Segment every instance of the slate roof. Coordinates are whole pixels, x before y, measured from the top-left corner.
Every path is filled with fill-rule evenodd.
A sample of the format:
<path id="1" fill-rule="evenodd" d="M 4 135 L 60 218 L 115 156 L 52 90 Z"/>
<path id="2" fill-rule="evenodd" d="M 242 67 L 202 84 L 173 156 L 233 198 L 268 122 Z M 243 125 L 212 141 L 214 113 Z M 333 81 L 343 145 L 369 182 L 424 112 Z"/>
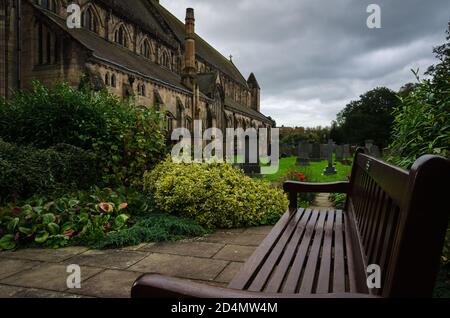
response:
<path id="1" fill-rule="evenodd" d="M 117 15 L 140 26 L 144 30 L 174 47 L 178 44 L 175 37 L 171 36 L 170 31 L 161 18 L 157 14 L 151 13 L 154 9 L 149 0 L 96 0 L 96 2 L 112 10 Z"/>
<path id="2" fill-rule="evenodd" d="M 258 111 L 248 107 L 245 107 L 241 105 L 232 99 L 227 97 L 225 99 L 225 109 L 234 112 L 242 114 L 261 121 L 267 123 L 271 123 L 271 121 L 264 115 Z"/>
<path id="3" fill-rule="evenodd" d="M 200 91 L 205 94 L 211 97 L 214 97 L 211 95 L 214 91 L 216 82 L 216 74 L 214 73 L 205 73 L 201 74 L 197 74 L 197 82 L 199 86 Z"/>
<path id="4" fill-rule="evenodd" d="M 190 92 L 185 86 L 181 84 L 181 77 L 167 69 L 117 44 L 108 41 L 91 32 L 84 29 L 68 29 L 65 20 L 57 15 L 47 10 L 43 9 L 35 5 L 36 10 L 40 11 L 42 14 L 55 23 L 62 29 L 69 34 L 83 46 L 92 51 L 92 56 L 97 59 L 103 62 L 114 65 L 141 76 L 146 77 L 152 80 L 176 89 L 182 90 L 189 94 Z"/>

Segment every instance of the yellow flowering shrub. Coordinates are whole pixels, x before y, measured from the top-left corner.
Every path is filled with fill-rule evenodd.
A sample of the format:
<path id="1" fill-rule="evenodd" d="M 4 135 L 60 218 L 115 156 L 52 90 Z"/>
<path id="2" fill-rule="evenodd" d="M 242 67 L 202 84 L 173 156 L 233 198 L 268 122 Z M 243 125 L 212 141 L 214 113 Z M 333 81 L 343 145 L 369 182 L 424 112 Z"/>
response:
<path id="1" fill-rule="evenodd" d="M 204 164 L 200 163 L 180 164 L 166 160 L 158 165 L 151 172 L 147 172 L 144 177 L 144 184 L 146 191 L 153 193 L 156 202 L 162 211 L 167 213 L 176 214 L 194 219 L 200 224 L 209 228 L 230 228 L 274 224 L 287 209 L 288 205 L 288 199 L 281 189 L 274 188 L 267 182 L 250 178 L 245 175 L 242 170 L 237 169 L 226 163 Z"/>

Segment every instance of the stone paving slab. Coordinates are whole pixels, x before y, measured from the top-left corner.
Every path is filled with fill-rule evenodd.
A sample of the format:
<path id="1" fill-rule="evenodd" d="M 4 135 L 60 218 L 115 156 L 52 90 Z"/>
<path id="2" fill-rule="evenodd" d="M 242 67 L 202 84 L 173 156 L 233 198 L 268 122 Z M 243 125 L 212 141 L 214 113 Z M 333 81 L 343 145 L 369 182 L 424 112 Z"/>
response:
<path id="1" fill-rule="evenodd" d="M 222 272 L 215 280 L 217 282 L 226 283 L 227 286 L 235 276 L 237 274 L 244 264 L 245 263 L 236 262 L 232 262 L 227 265 L 227 266 Z"/>
<path id="2" fill-rule="evenodd" d="M 0 280 L 0 284 L 10 285 L 20 287 L 36 288 L 62 292 L 67 290 L 67 278 L 69 274 L 67 271 L 67 266 L 60 264 L 43 264 L 43 265 L 24 271 L 4 279 Z M 87 267 L 83 266 L 81 268 L 81 282 L 82 282 L 103 270 L 102 268 Z"/>
<path id="3" fill-rule="evenodd" d="M 273 226 L 263 226 L 259 227 L 255 227 L 246 229 L 243 233 L 248 234 L 257 234 L 267 236 L 271 230 L 272 230 Z"/>
<path id="4" fill-rule="evenodd" d="M 126 269 L 148 256 L 148 253 L 138 252 L 132 251 L 110 250 L 104 250 L 100 251 L 96 250 L 90 250 L 82 254 L 76 256 L 66 261 L 67 264 L 75 264 L 112 269 Z"/>
<path id="5" fill-rule="evenodd" d="M 214 280 L 228 264 L 228 261 L 209 259 L 175 255 L 154 253 L 128 269 L 128 270 L 146 273 L 157 273 L 170 276 L 188 278 L 202 280 Z"/>
<path id="6" fill-rule="evenodd" d="M 66 293 L 59 292 L 40 289 L 19 287 L 14 286 L 2 285 L 0 283 L 0 298 L 85 298 L 85 296 L 77 295 Z"/>
<path id="7" fill-rule="evenodd" d="M 131 288 L 134 282 L 142 273 L 119 270 L 106 270 L 94 276 L 81 284 L 81 289 L 72 289 L 68 291 L 70 293 L 105 298 L 129 298 L 131 295 Z"/>
<path id="8" fill-rule="evenodd" d="M 12 252 L 4 252 L 0 254 L 0 258 L 7 258 L 22 259 L 40 261 L 45 262 L 58 263 L 68 259 L 76 255 L 80 254 L 89 250 L 89 248 L 85 247 L 66 247 L 68 248 L 56 249 L 25 249 Z"/>
<path id="9" fill-rule="evenodd" d="M 216 259 L 228 260 L 231 261 L 244 262 L 252 255 L 256 248 L 257 247 L 251 246 L 231 245 L 227 245 L 219 251 L 213 258 Z"/>
<path id="10" fill-rule="evenodd" d="M 259 246 L 260 244 L 267 235 L 256 234 L 252 234 L 240 233 L 240 234 L 221 232 L 217 232 L 210 235 L 205 236 L 202 240 L 208 242 L 222 243 L 229 244 L 248 246 Z"/>
<path id="11" fill-rule="evenodd" d="M 225 246 L 225 244 L 221 243 L 202 242 L 194 241 L 187 241 L 183 242 L 176 242 L 149 244 L 139 249 L 139 250 L 159 253 L 166 254 L 172 254 L 189 256 L 207 258 L 211 258 Z"/>
<path id="12" fill-rule="evenodd" d="M 130 293 L 133 282 L 143 273 L 156 273 L 220 287 L 226 287 L 242 266 L 271 229 L 271 226 L 246 229 L 220 230 L 209 236 L 184 241 L 168 243 L 146 243 L 135 246 L 111 250 L 96 251 L 83 247 L 71 247 L 60 249 L 26 249 L 13 252 L 0 252 L 0 298 L 9 297 L 25 298 L 29 297 L 40 298 L 101 297 L 130 297 Z M 66 281 L 69 274 L 66 270 L 68 264 L 77 264 L 81 266 L 81 289 L 67 289 Z"/>
<path id="13" fill-rule="evenodd" d="M 3 258 L 1 259 L 0 260 L 0 280 L 6 278 L 15 274 L 32 268 L 37 266 L 41 264 L 41 262 L 37 261 L 33 261 L 17 259 L 7 259 Z"/>

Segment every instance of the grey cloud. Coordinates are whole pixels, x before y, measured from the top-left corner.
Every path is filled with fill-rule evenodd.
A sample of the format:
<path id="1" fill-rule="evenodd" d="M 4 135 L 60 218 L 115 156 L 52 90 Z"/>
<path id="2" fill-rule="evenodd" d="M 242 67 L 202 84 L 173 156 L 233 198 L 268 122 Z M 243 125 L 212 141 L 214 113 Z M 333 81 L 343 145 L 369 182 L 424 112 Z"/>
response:
<path id="1" fill-rule="evenodd" d="M 262 111 L 276 119 L 279 124 L 298 126 L 329 125 L 336 115 L 347 103 L 366 91 L 377 86 L 387 86 L 396 90 L 406 83 L 414 80 L 410 68 L 424 70 L 433 63 L 432 47 L 443 42 L 445 29 L 450 17 L 450 5 L 447 0 L 320 0 L 226 0 L 161 0 L 162 4 L 182 20 L 187 6 L 196 9 L 197 32 L 221 52 L 224 56 L 233 55 L 233 60 L 245 77 L 254 72 L 262 88 Z M 371 3 L 378 3 L 382 10 L 382 29 L 371 30 L 366 27 L 366 8 Z"/>

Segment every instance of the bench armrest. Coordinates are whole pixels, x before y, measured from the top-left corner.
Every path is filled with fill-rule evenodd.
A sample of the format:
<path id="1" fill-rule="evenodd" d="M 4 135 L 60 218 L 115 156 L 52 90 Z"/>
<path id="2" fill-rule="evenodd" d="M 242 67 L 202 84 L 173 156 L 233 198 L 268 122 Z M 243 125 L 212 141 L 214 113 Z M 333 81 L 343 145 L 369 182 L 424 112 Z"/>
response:
<path id="1" fill-rule="evenodd" d="M 378 298 L 371 295 L 365 294 L 350 293 L 338 294 L 316 294 L 310 295 L 288 294 L 281 294 L 253 292 L 232 289 L 212 286 L 181 279 L 163 276 L 158 274 L 144 274 L 136 280 L 132 288 L 131 295 L 132 298 L 216 298 L 239 298 L 243 299 L 248 298 L 254 298 L 258 299 L 267 298 Z"/>
<path id="2" fill-rule="evenodd" d="M 311 183 L 292 181 L 286 181 L 283 186 L 285 192 L 290 193 L 292 192 L 297 193 L 348 193 L 349 186 L 349 182 L 345 182 L 319 183 Z"/>
<path id="3" fill-rule="evenodd" d="M 289 207 L 296 209 L 297 207 L 297 193 L 348 193 L 349 189 L 349 182 L 343 182 L 321 183 L 311 183 L 292 181 L 288 181 L 283 184 L 284 191 L 289 194 L 289 199 L 290 203 Z"/>

